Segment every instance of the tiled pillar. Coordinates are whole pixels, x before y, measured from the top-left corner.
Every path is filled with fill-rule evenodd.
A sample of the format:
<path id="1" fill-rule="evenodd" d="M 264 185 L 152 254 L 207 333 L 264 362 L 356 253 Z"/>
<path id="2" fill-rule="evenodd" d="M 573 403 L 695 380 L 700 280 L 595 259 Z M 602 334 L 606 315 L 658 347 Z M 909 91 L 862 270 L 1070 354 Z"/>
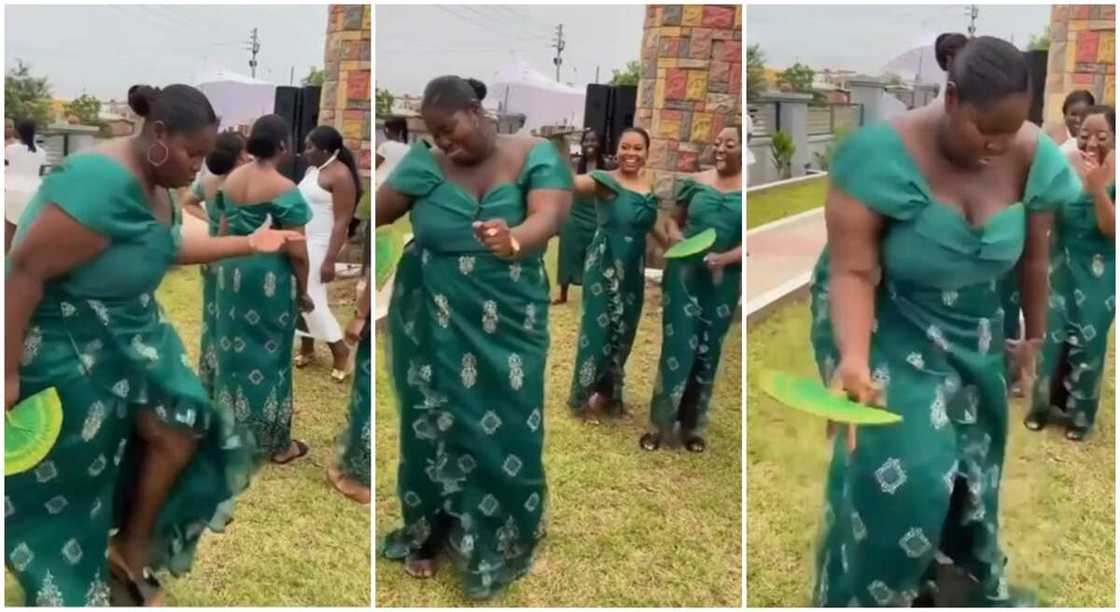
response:
<path id="1" fill-rule="evenodd" d="M 368 191 L 371 165 L 371 64 L 370 60 L 371 38 L 371 5 L 330 5 L 325 50 L 325 77 L 320 102 L 320 124 L 332 125 L 342 134 L 346 145 L 358 158 L 359 169 Z"/>
<path id="2" fill-rule="evenodd" d="M 655 173 L 656 189 L 659 195 L 666 196 L 672 190 L 672 172 L 694 172 L 712 164 L 712 143 L 716 134 L 726 125 L 741 125 L 742 5 L 649 5 L 646 10 L 641 58 L 642 68 L 635 119 L 636 124 L 650 131 L 652 139 L 649 166 Z"/>
<path id="3" fill-rule="evenodd" d="M 1044 106 L 1044 121 L 1062 123 L 1061 105 L 1070 91 L 1081 89 L 1089 90 L 1100 103 L 1115 105 L 1115 5 L 1054 5 L 1051 10 L 1050 29 L 1051 43 L 1049 51 Z"/>

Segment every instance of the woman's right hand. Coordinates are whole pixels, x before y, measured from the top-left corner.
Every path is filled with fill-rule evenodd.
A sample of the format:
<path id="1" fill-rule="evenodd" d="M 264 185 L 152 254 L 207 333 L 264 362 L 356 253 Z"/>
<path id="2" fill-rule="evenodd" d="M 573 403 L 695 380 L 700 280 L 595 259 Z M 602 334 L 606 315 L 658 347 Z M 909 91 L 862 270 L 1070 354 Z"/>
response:
<path id="1" fill-rule="evenodd" d="M 315 310 L 315 304 L 308 294 L 302 292 L 298 301 L 299 310 L 303 313 L 309 313 Z"/>
<path id="2" fill-rule="evenodd" d="M 870 406 L 879 406 L 882 391 L 873 381 L 870 374 L 870 369 L 866 362 L 842 359 L 833 376 L 830 386 L 834 393 L 844 396 L 853 401 Z M 847 446 L 850 453 L 856 449 L 856 428 L 855 424 L 849 424 L 847 434 Z M 835 433 L 836 423 L 829 420 L 826 430 L 829 438 Z"/>
<path id="3" fill-rule="evenodd" d="M 258 230 L 249 236 L 249 244 L 253 252 L 258 254 L 263 253 L 273 253 L 277 252 L 283 248 L 290 242 L 297 242 L 304 241 L 305 237 L 302 233 L 288 230 L 278 230 L 265 227 Z"/>

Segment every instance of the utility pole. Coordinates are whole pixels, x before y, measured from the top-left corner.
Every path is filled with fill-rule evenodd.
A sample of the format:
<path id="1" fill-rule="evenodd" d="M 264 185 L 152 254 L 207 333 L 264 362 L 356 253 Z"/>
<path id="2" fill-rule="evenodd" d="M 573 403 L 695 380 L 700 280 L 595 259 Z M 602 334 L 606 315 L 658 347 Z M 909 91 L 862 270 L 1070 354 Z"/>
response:
<path id="1" fill-rule="evenodd" d="M 979 6 L 974 4 L 967 7 L 968 15 L 970 20 L 968 28 L 968 33 L 970 38 L 975 37 L 976 25 L 976 20 L 978 16 Z"/>
<path id="2" fill-rule="evenodd" d="M 556 54 L 553 60 L 556 70 L 556 79 L 559 83 L 561 79 L 560 74 L 560 68 L 562 63 L 562 59 L 561 55 L 565 47 L 565 42 L 563 36 L 563 24 L 558 24 L 557 28 L 556 37 L 551 46 L 556 50 Z"/>
<path id="3" fill-rule="evenodd" d="M 256 58 L 260 50 L 260 41 L 258 35 L 258 28 L 253 28 L 246 49 L 250 51 L 251 55 L 249 63 L 251 71 L 251 76 L 255 79 L 255 73 L 258 63 Z"/>
<path id="4" fill-rule="evenodd" d="M 595 84 L 599 84 L 600 72 L 600 68 L 597 64 L 596 68 L 595 77 Z"/>

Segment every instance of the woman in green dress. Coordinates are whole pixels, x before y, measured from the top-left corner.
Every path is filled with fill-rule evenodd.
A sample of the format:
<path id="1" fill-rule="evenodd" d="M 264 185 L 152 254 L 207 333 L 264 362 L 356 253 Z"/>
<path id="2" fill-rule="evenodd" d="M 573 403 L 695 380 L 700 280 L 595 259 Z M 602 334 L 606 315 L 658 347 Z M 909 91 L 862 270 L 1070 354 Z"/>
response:
<path id="1" fill-rule="evenodd" d="M 1019 262 L 1027 338 L 1017 356 L 1029 373 L 1046 326 L 1048 239 L 1054 208 L 1077 197 L 1077 178 L 1054 142 L 1026 119 L 1030 106 L 1030 76 L 1021 52 L 1004 40 L 981 36 L 967 42 L 950 63 L 945 101 L 905 113 L 888 123 L 873 124 L 853 134 L 836 153 L 825 210 L 829 241 L 813 275 L 811 336 L 821 379 L 860 403 L 880 405 L 904 417 L 898 425 L 866 428 L 836 437 L 827 481 L 814 597 L 821 606 L 1010 605 L 1015 601 L 1005 574 L 1006 557 L 998 545 L 1000 488 L 1009 417 L 998 279 Z"/>
<path id="2" fill-rule="evenodd" d="M 637 330 L 644 301 L 646 234 L 651 230 L 657 215 L 657 204 L 649 174 L 644 169 L 649 150 L 649 136 L 642 128 L 630 127 L 621 133 L 617 151 L 618 169 L 610 171 L 598 170 L 575 178 L 575 194 L 582 198 L 572 206 L 597 206 L 597 231 L 587 252 L 584 274 L 585 283 L 582 299 L 582 313 L 577 352 L 568 403 L 574 414 L 594 423 L 604 416 L 618 416 L 623 410 L 624 370 Z"/>
<path id="3" fill-rule="evenodd" d="M 372 393 L 371 362 L 371 337 L 370 312 L 372 280 L 367 260 L 365 273 L 359 287 L 360 293 L 354 318 L 345 330 L 345 340 L 350 346 L 358 345 L 355 366 L 355 376 L 352 388 L 347 427 L 339 437 L 337 462 L 327 468 L 328 479 L 339 492 L 362 504 L 370 504 L 371 461 L 372 447 L 371 433 Z"/>
<path id="4" fill-rule="evenodd" d="M 1041 430 L 1047 423 L 1051 407 L 1064 410 L 1069 418 L 1065 436 L 1072 441 L 1082 440 L 1093 427 L 1099 403 L 1101 381 L 1106 369 L 1109 330 L 1115 317 L 1115 224 L 1114 109 L 1108 106 L 1090 107 L 1080 126 L 1078 138 L 1079 149 L 1072 160 L 1080 172 L 1084 187 L 1080 198 L 1059 209 L 1054 233 L 1050 280 L 1049 323 L 1033 391 L 1031 409 L 1024 423 L 1030 430 Z"/>
<path id="5" fill-rule="evenodd" d="M 282 465 L 305 456 L 310 451 L 306 442 L 291 437 L 292 411 L 292 354 L 297 315 L 314 309 L 307 292 L 308 260 L 305 242 L 291 243 L 285 252 L 226 259 L 218 266 L 216 300 L 218 313 L 213 341 L 217 343 L 218 365 L 214 381 L 214 397 L 219 405 L 233 414 L 238 423 L 249 428 L 254 435 L 256 456 Z M 233 171 L 218 193 L 218 208 L 223 211 L 221 235 L 247 236 L 264 225 L 301 233 L 312 213 L 297 186 L 276 169 L 291 152 L 289 125 L 279 115 L 267 115 L 254 121 L 245 149 L 255 160 Z"/>
<path id="6" fill-rule="evenodd" d="M 232 170 L 250 160 L 244 149 L 244 138 L 237 132 L 227 131 L 218 135 L 214 149 L 206 158 L 202 171 L 192 184 L 181 205 L 183 211 L 208 224 L 208 236 L 218 236 L 222 213 L 217 208 L 218 200 L 216 196 L 223 182 Z M 203 309 L 200 345 L 199 376 L 208 395 L 213 399 L 213 379 L 217 364 L 217 348 L 212 341 L 217 317 L 217 309 L 215 298 L 217 267 L 204 264 L 200 266 L 203 283 Z"/>
<path id="7" fill-rule="evenodd" d="M 714 145 L 714 168 L 678 179 L 676 194 L 677 207 L 662 214 L 656 233 L 666 246 L 710 229 L 716 231 L 716 241 L 705 257 L 666 260 L 662 283 L 663 323 L 662 344 L 656 383 L 650 405 L 651 428 L 640 440 L 641 448 L 655 451 L 665 438 L 680 440 L 688 451 L 701 452 L 707 447 L 703 436 L 724 339 L 732 324 L 741 293 L 742 271 L 742 141 L 740 128 L 725 127 L 717 135 Z"/>
<path id="8" fill-rule="evenodd" d="M 567 304 L 569 284 L 582 285 L 584 268 L 589 247 L 596 231 L 597 221 L 594 194 L 585 196 L 575 193 L 573 201 L 573 206 L 559 236 L 559 250 L 557 264 L 557 282 L 560 290 L 559 297 L 553 301 L 553 305 Z M 599 137 L 596 132 L 589 130 L 584 132 L 581 144 L 581 155 L 576 169 L 577 175 L 584 175 L 595 170 L 602 170 L 607 168 Z"/>
<path id="9" fill-rule="evenodd" d="M 215 142 L 217 119 L 204 94 L 183 84 L 161 90 L 138 85 L 129 91 L 129 106 L 146 121 L 138 136 L 106 142 L 91 152 L 72 155 L 47 177 L 26 212 L 6 264 L 6 409 L 43 390 L 57 389 L 63 408 L 62 431 L 48 455 L 31 470 L 5 477 L 5 563 L 20 584 L 29 605 L 109 605 L 110 583 L 121 588 L 122 602 L 156 604 L 161 600 L 153 571 L 165 568 L 177 575 L 187 572 L 203 530 L 220 530 L 229 519 L 234 497 L 249 484 L 251 439 L 209 401 L 179 339 L 153 295 L 172 265 L 213 262 L 220 258 L 279 250 L 293 234 L 266 230 L 240 238 L 184 237 L 170 189 L 188 185 Z"/>
<path id="10" fill-rule="evenodd" d="M 389 311 L 390 360 L 399 407 L 401 456 L 397 480 L 404 526 L 388 535 L 380 547 L 386 557 L 405 560 L 407 573 L 424 578 L 434 574 L 436 555 L 445 547 L 462 568 L 465 593 L 471 598 L 487 598 L 528 571 L 542 530 L 547 488 L 542 461 L 545 363 L 549 341 L 548 326 L 549 289 L 542 256 L 549 239 L 558 233 L 571 202 L 571 170 L 554 145 L 539 139 L 497 136 L 495 123 L 483 113 L 484 84 L 448 75 L 431 81 L 425 89 L 421 113 L 439 151 L 422 141 L 414 144 L 378 191 L 376 221 L 379 227 L 409 214 L 415 239 L 406 249 L 397 267 Z"/>

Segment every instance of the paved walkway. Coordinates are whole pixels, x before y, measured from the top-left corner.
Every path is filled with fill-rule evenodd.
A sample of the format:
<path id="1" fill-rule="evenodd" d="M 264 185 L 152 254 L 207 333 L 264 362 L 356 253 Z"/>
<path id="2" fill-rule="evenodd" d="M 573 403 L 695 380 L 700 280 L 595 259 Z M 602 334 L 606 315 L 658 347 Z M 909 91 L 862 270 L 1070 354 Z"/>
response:
<path id="1" fill-rule="evenodd" d="M 744 298 L 746 314 L 749 321 L 761 315 L 787 298 L 796 295 L 808 285 L 811 272 L 826 242 L 826 230 L 822 208 L 810 211 L 758 227 L 747 232 L 746 243 L 750 255 L 746 258 L 747 273 L 746 288 Z"/>

